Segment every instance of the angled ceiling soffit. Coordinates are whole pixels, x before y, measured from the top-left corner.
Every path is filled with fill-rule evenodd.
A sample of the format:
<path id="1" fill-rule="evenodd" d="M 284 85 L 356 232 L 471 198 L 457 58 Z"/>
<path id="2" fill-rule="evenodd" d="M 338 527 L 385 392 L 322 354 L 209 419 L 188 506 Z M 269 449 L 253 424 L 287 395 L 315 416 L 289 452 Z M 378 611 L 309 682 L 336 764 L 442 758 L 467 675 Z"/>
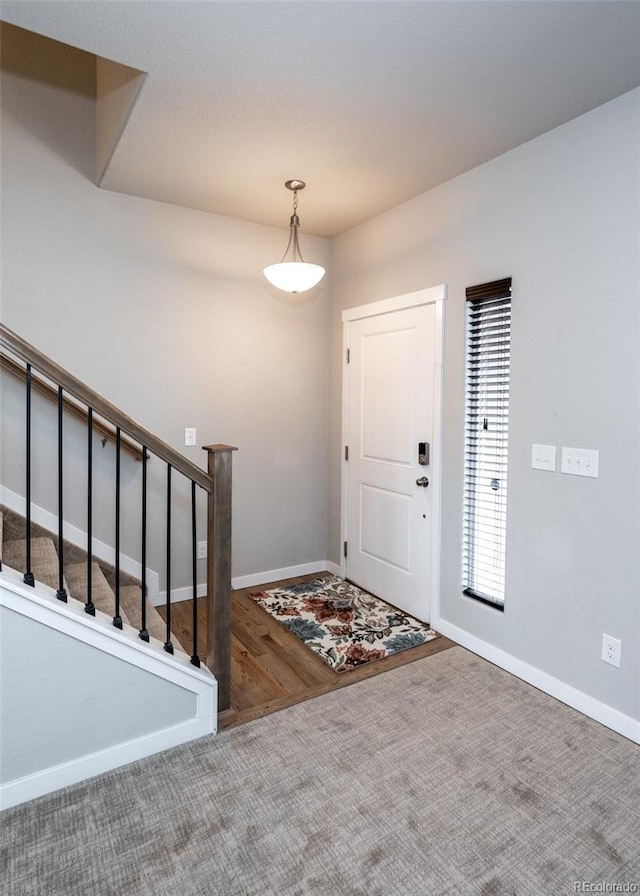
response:
<path id="1" fill-rule="evenodd" d="M 96 57 L 96 183 L 100 186 L 108 170 L 109 166 L 146 78 L 146 73 L 102 57 Z"/>

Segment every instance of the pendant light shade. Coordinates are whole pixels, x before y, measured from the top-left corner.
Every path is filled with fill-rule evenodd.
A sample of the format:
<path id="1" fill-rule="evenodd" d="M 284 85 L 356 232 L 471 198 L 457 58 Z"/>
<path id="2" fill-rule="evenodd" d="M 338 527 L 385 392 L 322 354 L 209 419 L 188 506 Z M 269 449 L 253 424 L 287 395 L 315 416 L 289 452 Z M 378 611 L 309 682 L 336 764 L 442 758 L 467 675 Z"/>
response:
<path id="1" fill-rule="evenodd" d="M 305 183 L 299 180 L 290 180 L 285 183 L 285 187 L 294 192 L 293 213 L 290 220 L 290 232 L 289 241 L 282 259 L 279 263 L 267 266 L 263 272 L 265 277 L 272 285 L 281 290 L 292 293 L 307 291 L 319 283 L 325 273 L 325 269 L 319 265 L 304 262 L 299 248 L 298 237 L 298 230 L 300 226 L 300 221 L 297 214 L 297 194 L 299 190 L 304 189 Z"/>
<path id="2" fill-rule="evenodd" d="M 319 283 L 325 273 L 325 269 L 319 265 L 303 262 L 282 262 L 268 266 L 263 271 L 265 277 L 272 285 L 281 290 L 293 293 L 302 292 L 312 288 Z"/>

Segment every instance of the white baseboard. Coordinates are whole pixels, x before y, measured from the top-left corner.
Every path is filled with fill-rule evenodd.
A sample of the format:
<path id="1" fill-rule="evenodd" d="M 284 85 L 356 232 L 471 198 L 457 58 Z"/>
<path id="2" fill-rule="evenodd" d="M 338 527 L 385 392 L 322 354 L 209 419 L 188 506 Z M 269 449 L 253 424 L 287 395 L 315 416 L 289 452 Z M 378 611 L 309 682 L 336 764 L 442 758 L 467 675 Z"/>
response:
<path id="1" fill-rule="evenodd" d="M 234 590 L 266 584 L 294 577 L 328 571 L 335 575 L 340 575 L 340 567 L 329 561 L 319 561 L 314 563 L 304 564 L 247 575 L 232 578 L 232 586 Z M 171 598 L 172 603 L 193 599 L 193 592 L 191 587 L 172 589 Z M 166 592 L 158 592 L 151 601 L 154 606 L 163 606 L 166 601 Z M 197 597 L 207 596 L 206 584 L 200 583 L 197 587 Z"/>
<path id="2" fill-rule="evenodd" d="M 432 626 L 435 630 L 476 654 L 556 699 L 636 743 L 640 745 L 640 722 L 590 696 L 568 684 L 467 632 L 439 617 L 432 621 Z"/>
<path id="3" fill-rule="evenodd" d="M 31 518 L 33 522 L 39 524 L 50 532 L 57 533 L 58 527 L 58 516 L 39 506 L 32 503 L 31 512 Z M 26 513 L 26 503 L 25 498 L 4 486 L 0 486 L 0 502 L 23 517 Z M 72 544 L 85 550 L 87 545 L 87 533 L 65 521 L 63 529 L 63 537 Z M 93 538 L 93 556 L 98 559 L 115 567 L 115 549 L 100 540 Z M 120 567 L 122 571 L 141 581 L 142 575 L 142 565 L 133 559 L 121 554 L 120 559 Z M 159 576 L 157 572 L 147 568 L 146 579 L 149 599 L 154 604 L 165 602 L 156 600 L 159 590 Z"/>
<path id="4" fill-rule="evenodd" d="M 256 586 L 299 576 L 328 571 L 335 575 L 340 575 L 340 567 L 329 561 L 316 561 L 316 562 L 265 571 L 232 578 L 232 588 L 237 589 Z M 147 579 L 148 597 L 153 606 L 163 606 L 166 602 L 166 591 L 159 590 L 159 575 L 155 570 L 147 569 Z M 49 531 L 57 533 L 58 519 L 56 515 L 37 505 L 32 504 L 31 516 L 33 521 Z M 0 486 L 0 502 L 23 517 L 26 511 L 24 498 L 4 486 Z M 72 544 L 86 550 L 87 534 L 78 528 L 65 522 L 63 532 L 64 538 Z M 115 552 L 112 547 L 94 538 L 93 543 L 93 557 L 115 566 Z M 120 559 L 120 569 L 138 579 L 142 579 L 142 568 L 139 562 L 121 554 Z M 172 603 L 193 599 L 192 587 L 188 587 L 173 589 L 171 593 Z M 200 583 L 197 587 L 197 597 L 206 596 L 206 584 Z"/>
<path id="5" fill-rule="evenodd" d="M 0 787 L 0 808 L 4 809 L 78 782 L 204 735 L 217 732 L 217 682 L 206 667 L 198 669 L 191 665 L 187 656 L 180 654 L 168 655 L 158 643 L 143 644 L 137 636 L 137 632 L 127 626 L 121 631 L 114 629 L 109 618 L 100 613 L 93 617 L 87 616 L 81 603 L 70 598 L 66 605 L 57 601 L 53 590 L 37 583 L 35 588 L 25 587 L 20 575 L 9 569 L 4 569 L 0 574 L 0 604 L 73 637 L 192 693 L 196 701 L 194 713 L 192 717 L 163 729 L 149 732 L 141 736 L 4 783 Z"/>
<path id="6" fill-rule="evenodd" d="M 242 576 L 232 578 L 232 588 L 235 590 L 274 582 L 299 576 L 328 571 L 329 565 L 325 560 L 278 569 L 270 570 L 258 573 Z"/>
<path id="7" fill-rule="evenodd" d="M 173 727 L 76 759 L 5 784 L 0 787 L 0 809 L 4 810 L 79 782 L 205 735 L 209 733 L 216 733 L 201 719 L 192 719 Z"/>
<path id="8" fill-rule="evenodd" d="M 193 591 L 192 587 L 185 587 L 171 590 L 171 604 L 178 602 L 192 600 L 193 596 Z M 166 602 L 166 591 L 157 592 L 149 601 L 155 606 L 163 606 Z M 197 597 L 204 597 L 207 593 L 207 588 L 206 583 L 201 583 L 197 585 Z"/>

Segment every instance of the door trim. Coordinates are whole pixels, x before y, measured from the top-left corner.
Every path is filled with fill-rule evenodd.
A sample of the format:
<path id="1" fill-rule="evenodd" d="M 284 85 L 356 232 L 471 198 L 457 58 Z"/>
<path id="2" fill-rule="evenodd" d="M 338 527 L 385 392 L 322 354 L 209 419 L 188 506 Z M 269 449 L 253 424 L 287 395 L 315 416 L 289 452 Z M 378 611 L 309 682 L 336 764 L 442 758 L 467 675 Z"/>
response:
<path id="1" fill-rule="evenodd" d="M 444 304 L 447 297 L 447 284 L 441 285 L 347 309 L 342 312 L 343 334 L 342 362 L 343 366 L 342 388 L 341 471 L 340 576 L 344 578 L 347 569 L 342 545 L 348 540 L 347 521 L 347 485 L 348 463 L 344 456 L 348 427 L 348 376 L 347 353 L 350 337 L 350 322 L 422 305 L 435 304 L 433 425 L 433 439 L 431 449 L 430 486 L 432 490 L 431 563 L 431 604 L 430 613 L 431 621 L 440 616 L 440 601 L 442 458 L 443 365 L 444 359 Z"/>

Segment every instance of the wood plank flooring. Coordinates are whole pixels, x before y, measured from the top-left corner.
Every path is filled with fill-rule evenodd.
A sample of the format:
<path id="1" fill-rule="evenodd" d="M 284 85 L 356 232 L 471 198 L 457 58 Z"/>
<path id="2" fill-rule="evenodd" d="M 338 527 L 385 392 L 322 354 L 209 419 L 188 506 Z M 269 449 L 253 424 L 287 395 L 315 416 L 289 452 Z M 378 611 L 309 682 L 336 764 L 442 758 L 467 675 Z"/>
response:
<path id="1" fill-rule="evenodd" d="M 250 599 L 250 593 L 318 577 L 304 576 L 297 578 L 234 591 L 232 595 L 232 655 L 231 686 L 232 708 L 219 716 L 219 730 L 229 728 L 306 700 L 355 683 L 449 648 L 455 643 L 443 637 L 344 673 L 336 673 L 292 634 Z M 187 650 L 191 652 L 191 633 L 192 605 L 189 600 L 172 605 L 172 628 Z M 206 654 L 206 604 L 203 598 L 198 600 L 198 653 L 202 659 Z M 159 611 L 164 616 L 163 607 Z"/>

